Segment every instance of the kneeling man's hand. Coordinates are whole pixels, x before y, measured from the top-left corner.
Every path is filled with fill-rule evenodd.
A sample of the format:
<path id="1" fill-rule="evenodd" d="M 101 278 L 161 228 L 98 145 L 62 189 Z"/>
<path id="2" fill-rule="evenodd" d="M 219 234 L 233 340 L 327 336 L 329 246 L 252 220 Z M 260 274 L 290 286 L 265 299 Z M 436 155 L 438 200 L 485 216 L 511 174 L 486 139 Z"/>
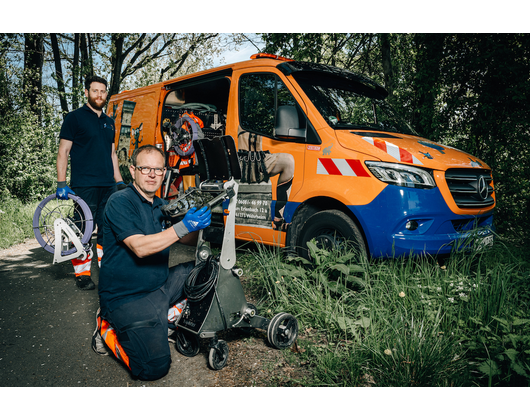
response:
<path id="1" fill-rule="evenodd" d="M 211 222 L 211 213 L 210 209 L 206 206 L 205 206 L 198 210 L 197 211 L 196 207 L 191 208 L 186 214 L 183 220 L 175 225 L 173 227 L 178 237 L 181 238 L 192 232 L 200 230 L 205 228 L 209 226 Z"/>

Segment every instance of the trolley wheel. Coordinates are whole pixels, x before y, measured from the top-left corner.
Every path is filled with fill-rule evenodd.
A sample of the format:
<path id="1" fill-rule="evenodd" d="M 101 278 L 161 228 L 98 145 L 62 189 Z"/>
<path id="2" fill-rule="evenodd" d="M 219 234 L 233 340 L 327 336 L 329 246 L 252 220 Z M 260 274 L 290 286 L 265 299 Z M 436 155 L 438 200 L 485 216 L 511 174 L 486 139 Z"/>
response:
<path id="1" fill-rule="evenodd" d="M 229 349 L 227 343 L 223 340 L 218 340 L 218 348 L 214 347 L 210 347 L 209 358 L 209 363 L 210 367 L 214 370 L 220 370 L 226 365 L 228 357 Z"/>
<path id="2" fill-rule="evenodd" d="M 187 357 L 193 357 L 197 355 L 199 351 L 200 347 L 199 339 L 196 335 L 181 329 L 177 329 L 176 334 L 176 347 L 179 352 L 183 355 Z"/>
<path id="3" fill-rule="evenodd" d="M 281 350 L 289 347 L 293 344 L 297 337 L 298 331 L 298 324 L 297 320 L 293 315 L 286 313 L 279 313 L 272 318 L 267 329 L 267 337 L 269 342 L 273 347 Z"/>

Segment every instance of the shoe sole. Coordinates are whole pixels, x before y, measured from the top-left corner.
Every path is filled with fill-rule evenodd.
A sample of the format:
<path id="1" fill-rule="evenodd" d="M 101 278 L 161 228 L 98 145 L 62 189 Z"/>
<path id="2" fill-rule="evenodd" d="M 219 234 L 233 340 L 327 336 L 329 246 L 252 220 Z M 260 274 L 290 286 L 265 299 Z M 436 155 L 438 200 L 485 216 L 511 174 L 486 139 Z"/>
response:
<path id="1" fill-rule="evenodd" d="M 96 326 L 95 330 L 93 334 L 92 341 L 92 348 L 95 353 L 102 356 L 108 356 L 109 354 L 109 352 L 105 350 L 105 353 L 102 353 L 97 350 L 96 339 L 97 341 L 98 328 L 97 323 L 97 319 L 100 313 L 100 309 L 99 307 L 96 313 Z M 102 338 L 100 339 L 104 342 Z"/>

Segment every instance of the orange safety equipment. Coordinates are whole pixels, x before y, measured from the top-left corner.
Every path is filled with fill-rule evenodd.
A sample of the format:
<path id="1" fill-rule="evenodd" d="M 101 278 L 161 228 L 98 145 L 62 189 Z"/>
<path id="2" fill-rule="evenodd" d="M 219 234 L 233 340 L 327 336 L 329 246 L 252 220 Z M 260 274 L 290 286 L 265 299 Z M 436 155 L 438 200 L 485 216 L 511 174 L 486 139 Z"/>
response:
<path id="1" fill-rule="evenodd" d="M 100 334 L 108 348 L 113 352 L 117 359 L 121 361 L 130 369 L 129 358 L 118 341 L 115 329 L 111 326 L 109 322 L 102 318 L 98 314 L 97 321 L 97 327 Z"/>
<path id="2" fill-rule="evenodd" d="M 91 275 L 91 265 L 92 255 L 90 252 L 88 256 L 86 259 L 77 259 L 79 258 L 72 259 L 72 263 L 74 270 L 76 278 L 77 277 L 84 275 L 89 276 Z"/>
<path id="3" fill-rule="evenodd" d="M 101 262 L 103 255 L 103 249 L 102 245 L 98 244 L 97 245 L 97 249 L 98 263 L 98 267 L 102 268 L 101 267 Z"/>

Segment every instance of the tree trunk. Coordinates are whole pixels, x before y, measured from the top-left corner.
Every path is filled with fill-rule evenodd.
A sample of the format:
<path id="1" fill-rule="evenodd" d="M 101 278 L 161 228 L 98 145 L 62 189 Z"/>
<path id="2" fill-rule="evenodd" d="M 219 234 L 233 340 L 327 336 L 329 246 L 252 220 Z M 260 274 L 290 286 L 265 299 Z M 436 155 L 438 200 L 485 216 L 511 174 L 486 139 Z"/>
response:
<path id="1" fill-rule="evenodd" d="M 86 34 L 82 33 L 80 37 L 81 66 L 80 82 L 84 85 L 84 80 L 85 82 L 86 77 L 90 76 L 94 74 L 93 65 L 91 54 L 89 48 L 91 44 L 90 34 Z"/>
<path id="2" fill-rule="evenodd" d="M 394 90 L 394 78 L 392 62 L 391 57 L 391 50 L 390 35 L 385 33 L 380 34 L 381 49 L 382 59 L 382 63 L 384 78 L 385 87 L 389 93 L 388 99 L 391 100 Z"/>
<path id="3" fill-rule="evenodd" d="M 445 35 L 441 34 L 415 34 L 416 54 L 416 73 L 414 81 L 414 87 L 416 94 L 416 102 L 413 125 L 422 135 L 428 138 L 435 136 L 434 118 L 435 110 L 435 100 L 438 94 L 440 87 L 440 65 L 442 58 Z"/>
<path id="4" fill-rule="evenodd" d="M 62 67 L 60 53 L 58 45 L 57 36 L 55 33 L 50 33 L 50 36 L 55 66 L 55 76 L 57 84 L 62 112 L 64 116 L 69 112 L 67 103 L 66 96 Z"/>
<path id="5" fill-rule="evenodd" d="M 42 115 L 38 104 L 38 100 L 42 92 L 42 74 L 44 51 L 43 34 L 25 34 L 24 72 L 24 95 L 27 102 L 35 114 L 41 119 Z"/>
<path id="6" fill-rule="evenodd" d="M 72 109 L 74 110 L 78 108 L 79 106 L 78 77 L 79 77 L 79 50 L 80 36 L 76 33 L 74 36 L 74 52 L 72 68 Z"/>
<path id="7" fill-rule="evenodd" d="M 111 71 L 110 90 L 109 88 L 108 98 L 115 94 L 119 93 L 120 86 L 121 82 L 121 71 L 124 59 L 123 54 L 123 46 L 124 40 L 122 35 L 116 34 L 112 34 L 111 49 L 112 53 L 111 60 Z"/>

